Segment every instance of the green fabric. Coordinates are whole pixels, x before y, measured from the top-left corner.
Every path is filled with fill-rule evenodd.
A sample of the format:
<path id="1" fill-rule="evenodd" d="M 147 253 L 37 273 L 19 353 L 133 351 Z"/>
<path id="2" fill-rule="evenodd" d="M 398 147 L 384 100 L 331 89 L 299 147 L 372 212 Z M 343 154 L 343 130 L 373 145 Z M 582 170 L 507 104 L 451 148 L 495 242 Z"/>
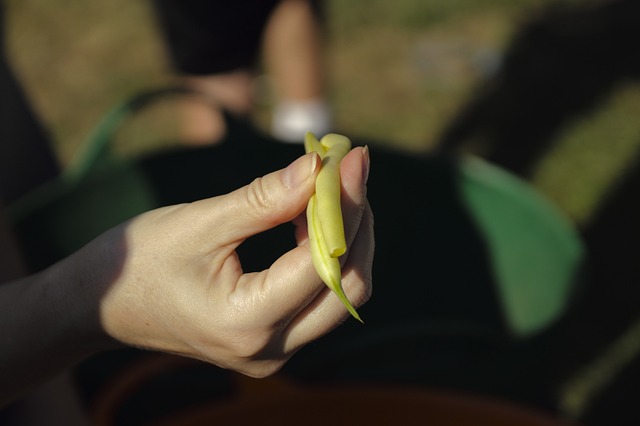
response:
<path id="1" fill-rule="evenodd" d="M 572 289 L 584 256 L 583 244 L 570 223 L 545 199 L 526 183 L 512 175 L 475 157 L 468 157 L 461 162 L 459 181 L 464 200 L 485 236 L 491 256 L 506 319 L 515 335 L 529 335 L 549 324 L 561 315 L 570 299 Z"/>
<path id="2" fill-rule="evenodd" d="M 55 181 L 26 197 L 12 207 L 13 223 L 31 270 L 35 271 L 40 270 L 62 258 L 69 255 L 106 230 L 134 216 L 157 206 L 152 189 L 140 172 L 127 162 L 114 160 L 111 165 L 78 181 L 68 183 L 63 180 Z"/>
<path id="3" fill-rule="evenodd" d="M 123 121 L 152 101 L 168 94 L 183 93 L 182 89 L 163 89 L 141 94 L 114 107 L 98 125 L 74 162 L 62 175 L 22 197 L 8 207 L 8 215 L 19 239 L 30 269 L 36 271 L 44 268 L 61 258 L 69 255 L 106 230 L 136 215 L 158 206 L 152 187 L 136 167 L 135 160 L 117 157 L 111 153 L 111 141 Z"/>

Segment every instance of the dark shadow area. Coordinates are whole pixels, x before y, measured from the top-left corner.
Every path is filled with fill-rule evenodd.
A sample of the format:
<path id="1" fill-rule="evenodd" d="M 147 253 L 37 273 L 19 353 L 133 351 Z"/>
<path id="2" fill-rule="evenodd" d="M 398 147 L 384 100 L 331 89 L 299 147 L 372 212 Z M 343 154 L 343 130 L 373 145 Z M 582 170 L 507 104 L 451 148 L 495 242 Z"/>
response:
<path id="1" fill-rule="evenodd" d="M 614 0 L 567 6 L 556 6 L 527 23 L 519 30 L 505 53 L 502 66 L 494 78 L 482 83 L 477 93 L 446 128 L 440 139 L 439 148 L 445 151 L 455 151 L 473 141 L 479 141 L 489 160 L 522 176 L 528 176 L 555 141 L 559 132 L 577 118 L 585 116 L 603 103 L 617 88 L 640 77 L 640 56 L 635 54 L 637 41 L 640 37 L 640 3 L 633 0 Z"/>
<path id="2" fill-rule="evenodd" d="M 638 196 L 640 185 L 640 164 L 637 158 L 631 169 L 625 174 L 622 183 L 610 193 L 590 224 L 583 231 L 585 241 L 589 250 L 590 283 L 585 287 L 581 303 L 567 323 L 563 335 L 566 339 L 557 356 L 558 368 L 565 366 L 565 374 L 573 366 L 585 359 L 598 359 L 613 342 L 626 332 L 628 328 L 640 318 L 640 285 L 640 261 L 640 200 Z M 614 371 L 611 380 L 596 396 L 585 417 L 589 424 L 601 425 L 610 424 L 631 425 L 640 423 L 640 411 L 637 404 L 638 388 L 640 381 L 640 354 L 635 353 L 631 362 L 623 368 Z M 635 340 L 640 339 L 636 333 Z"/>
<path id="3" fill-rule="evenodd" d="M 574 120 L 588 115 L 597 109 L 619 88 L 640 77 L 640 57 L 635 52 L 640 35 L 640 3 L 636 1 L 618 0 L 552 8 L 531 20 L 516 35 L 505 55 L 503 66 L 496 76 L 483 84 L 442 135 L 439 148 L 443 152 L 452 153 L 478 144 L 488 160 L 526 178 L 554 144 L 560 132 Z M 523 357 L 509 358 L 506 362 L 529 360 L 514 371 L 514 397 L 544 406 L 556 407 L 563 385 L 603 356 L 614 343 L 640 317 L 640 263 L 640 205 L 637 193 L 640 187 L 640 171 L 637 157 L 602 201 L 591 221 L 580 230 L 587 249 L 588 264 L 581 292 L 566 316 L 547 333 L 526 343 L 521 349 Z M 634 425 L 640 422 L 637 400 L 640 380 L 640 357 L 636 353 L 631 362 L 608 372 L 611 377 L 595 392 L 581 419 L 585 425 Z"/>
<path id="4" fill-rule="evenodd" d="M 547 332 L 521 346 L 520 356 L 510 360 L 529 360 L 514 370 L 513 383 L 516 398 L 533 404 L 557 408 L 566 385 L 595 372 L 602 360 L 611 359 L 610 351 L 625 334 L 638 322 L 640 301 L 640 265 L 638 261 L 640 234 L 640 204 L 637 195 L 640 184 L 640 169 L 637 161 L 619 186 L 610 193 L 590 225 L 583 230 L 583 236 L 588 252 L 587 268 L 584 281 L 574 302 L 563 318 Z M 586 425 L 634 425 L 640 423 L 640 411 L 637 404 L 637 391 L 640 380 L 640 355 L 636 351 L 622 364 L 612 361 L 606 362 L 609 366 L 600 371 L 606 379 L 595 386 L 579 419 Z M 636 331 L 635 340 L 640 339 Z"/>

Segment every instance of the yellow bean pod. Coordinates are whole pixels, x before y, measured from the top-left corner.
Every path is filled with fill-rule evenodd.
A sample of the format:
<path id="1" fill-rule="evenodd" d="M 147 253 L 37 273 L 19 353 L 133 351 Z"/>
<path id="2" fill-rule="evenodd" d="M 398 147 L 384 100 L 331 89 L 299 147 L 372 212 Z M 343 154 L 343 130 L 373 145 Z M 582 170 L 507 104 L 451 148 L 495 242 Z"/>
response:
<path id="1" fill-rule="evenodd" d="M 318 153 L 322 160 L 322 167 L 317 177 L 315 194 L 310 198 L 307 209 L 308 232 L 313 263 L 316 270 L 325 284 L 336 294 L 353 317 L 362 322 L 360 317 L 344 293 L 341 283 L 341 270 L 340 263 L 338 258 L 346 252 L 346 244 L 340 199 L 341 188 L 340 177 L 340 162 L 351 149 L 351 143 L 349 139 L 343 136 L 335 134 L 328 134 L 319 141 L 312 133 L 308 132 L 305 137 L 305 149 L 307 153 L 312 152 Z"/>

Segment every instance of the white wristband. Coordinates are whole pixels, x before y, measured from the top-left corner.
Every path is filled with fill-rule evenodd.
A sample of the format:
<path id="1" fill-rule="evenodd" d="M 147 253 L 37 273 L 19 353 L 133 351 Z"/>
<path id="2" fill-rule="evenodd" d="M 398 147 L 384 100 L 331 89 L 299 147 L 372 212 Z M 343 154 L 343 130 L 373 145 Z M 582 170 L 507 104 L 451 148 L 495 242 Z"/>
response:
<path id="1" fill-rule="evenodd" d="M 284 101 L 277 104 L 274 108 L 271 133 L 274 138 L 291 143 L 303 143 L 305 132 L 310 131 L 319 137 L 321 137 L 332 130 L 332 121 L 331 112 L 326 102 L 320 99 L 314 99 L 306 101 Z"/>

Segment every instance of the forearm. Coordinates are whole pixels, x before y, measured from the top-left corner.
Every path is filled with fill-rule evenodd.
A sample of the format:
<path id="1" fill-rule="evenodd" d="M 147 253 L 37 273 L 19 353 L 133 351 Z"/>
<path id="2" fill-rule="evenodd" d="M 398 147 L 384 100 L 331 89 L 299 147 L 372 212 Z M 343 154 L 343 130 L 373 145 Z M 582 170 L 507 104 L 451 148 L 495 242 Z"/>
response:
<path id="1" fill-rule="evenodd" d="M 297 232 L 297 246 L 281 256 L 265 272 L 245 274 L 235 249 L 244 240 L 281 224 L 299 219 L 315 189 L 321 159 L 316 153 L 303 156 L 284 169 L 268 174 L 229 194 L 192 203 L 160 208 L 143 214 L 105 233 L 74 254 L 39 274 L 0 287 L 0 405 L 19 396 L 31 386 L 96 352 L 125 344 L 193 357 L 255 377 L 273 374 L 301 347 L 329 332 L 343 320 L 347 311 L 338 298 L 326 296 L 329 290 L 319 278 L 312 264 L 305 233 Z M 372 217 L 365 199 L 365 181 L 369 163 L 367 151 L 357 147 L 341 160 L 342 206 L 348 247 L 342 280 L 349 297 L 356 307 L 365 302 L 371 293 L 371 267 L 374 246 Z"/>
<path id="2" fill-rule="evenodd" d="M 41 273 L 10 283 L 0 286 L 0 334 L 2 341 L 0 352 L 0 406 L 26 393 L 29 389 L 102 348 L 105 344 L 96 326 L 97 318 L 91 318 L 91 303 L 83 299 L 82 292 L 78 291 L 78 279 L 74 279 L 63 262 Z"/>

